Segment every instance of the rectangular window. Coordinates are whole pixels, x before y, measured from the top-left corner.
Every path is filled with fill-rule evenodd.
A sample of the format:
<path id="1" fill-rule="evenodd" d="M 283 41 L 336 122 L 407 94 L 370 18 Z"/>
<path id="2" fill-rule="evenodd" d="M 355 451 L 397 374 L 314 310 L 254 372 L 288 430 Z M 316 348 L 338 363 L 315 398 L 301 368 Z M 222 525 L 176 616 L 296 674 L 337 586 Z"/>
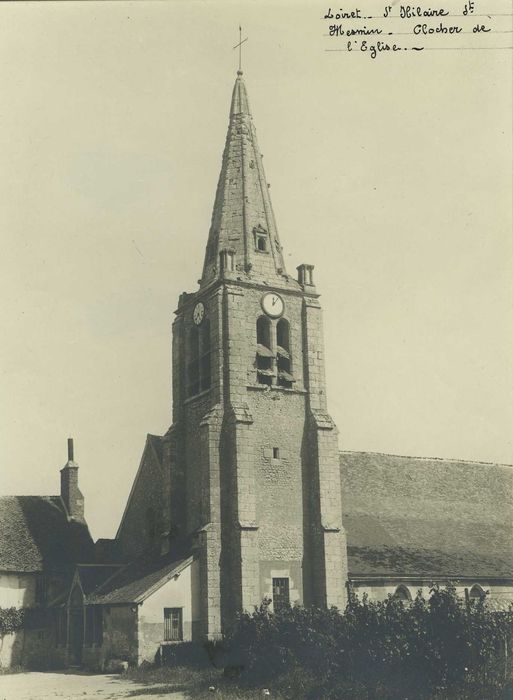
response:
<path id="1" fill-rule="evenodd" d="M 273 450 L 273 459 L 279 459 L 280 455 L 279 449 L 278 447 L 274 447 Z"/>
<path id="2" fill-rule="evenodd" d="M 273 600 L 273 608 L 275 613 L 276 613 L 285 608 L 290 606 L 289 582 L 289 578 L 273 578 L 272 582 L 273 594 L 272 596 Z"/>
<path id="3" fill-rule="evenodd" d="M 265 235 L 257 235 L 255 238 L 255 247 L 257 251 L 262 252 L 267 252 L 267 236 Z"/>
<path id="4" fill-rule="evenodd" d="M 164 641 L 180 641 L 183 639 L 182 620 L 182 608 L 164 608 Z"/>

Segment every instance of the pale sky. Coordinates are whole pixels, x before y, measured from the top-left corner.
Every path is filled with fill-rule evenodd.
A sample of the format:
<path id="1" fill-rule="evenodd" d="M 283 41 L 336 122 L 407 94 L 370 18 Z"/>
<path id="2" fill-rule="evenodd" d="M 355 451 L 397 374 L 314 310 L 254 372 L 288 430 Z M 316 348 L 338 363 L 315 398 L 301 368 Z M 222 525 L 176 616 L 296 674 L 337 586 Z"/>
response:
<path id="1" fill-rule="evenodd" d="M 122 2 L 0 4 L 0 143 L 1 321 L 4 332 L 0 351 L 2 395 L 0 430 L 1 493 L 57 494 L 69 434 L 73 436 L 87 518 L 95 537 L 114 535 L 142 453 L 146 433 L 162 434 L 171 423 L 171 324 L 179 293 L 197 289 L 220 166 L 235 71 L 239 21 L 249 37 L 244 53 L 244 73 L 289 274 L 302 262 L 313 263 L 324 312 L 329 407 L 340 431 L 340 449 L 513 463 L 511 53 L 506 51 L 430 51 L 380 56 L 374 61 L 361 55 L 327 52 L 321 16 L 328 7 L 320 2 Z"/>

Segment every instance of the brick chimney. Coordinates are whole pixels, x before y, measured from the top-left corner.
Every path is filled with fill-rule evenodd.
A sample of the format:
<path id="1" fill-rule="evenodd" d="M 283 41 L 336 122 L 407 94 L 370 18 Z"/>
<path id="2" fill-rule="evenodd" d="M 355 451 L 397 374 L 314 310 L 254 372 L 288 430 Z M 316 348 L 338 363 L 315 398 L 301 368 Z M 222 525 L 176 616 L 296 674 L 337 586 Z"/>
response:
<path id="1" fill-rule="evenodd" d="M 60 470 L 61 476 L 61 498 L 63 502 L 70 520 L 84 521 L 84 498 L 78 487 L 78 466 L 74 461 L 74 457 L 73 438 L 68 438 L 68 460 L 65 466 Z"/>

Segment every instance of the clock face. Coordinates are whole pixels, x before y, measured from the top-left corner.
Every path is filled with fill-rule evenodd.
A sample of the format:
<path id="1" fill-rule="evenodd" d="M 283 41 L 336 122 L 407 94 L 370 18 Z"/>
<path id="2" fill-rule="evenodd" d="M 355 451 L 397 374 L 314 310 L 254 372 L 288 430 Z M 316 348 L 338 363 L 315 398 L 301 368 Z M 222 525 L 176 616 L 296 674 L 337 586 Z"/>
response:
<path id="1" fill-rule="evenodd" d="M 204 318 L 205 314 L 205 308 L 203 303 L 202 302 L 198 302 L 195 306 L 193 312 L 193 320 L 196 325 L 200 325 L 202 322 Z"/>
<path id="2" fill-rule="evenodd" d="M 270 292 L 265 294 L 262 298 L 261 303 L 263 309 L 266 314 L 271 317 L 276 318 L 280 317 L 283 313 L 284 309 L 284 302 L 281 296 L 276 293 Z"/>

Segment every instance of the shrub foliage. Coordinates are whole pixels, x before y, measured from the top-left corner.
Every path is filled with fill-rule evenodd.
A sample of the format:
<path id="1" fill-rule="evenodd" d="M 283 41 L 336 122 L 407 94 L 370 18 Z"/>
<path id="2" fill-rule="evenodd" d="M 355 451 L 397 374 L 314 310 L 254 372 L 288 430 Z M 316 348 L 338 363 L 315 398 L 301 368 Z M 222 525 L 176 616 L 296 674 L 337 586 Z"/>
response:
<path id="1" fill-rule="evenodd" d="M 6 635 L 15 632 L 24 626 L 25 618 L 25 610 L 23 609 L 13 607 L 5 608 L 0 607 L 0 639 Z"/>
<path id="2" fill-rule="evenodd" d="M 513 626 L 513 612 L 493 612 L 485 599 L 462 602 L 452 585 L 442 587 L 434 585 L 427 600 L 419 593 L 413 602 L 407 603 L 390 596 L 384 601 L 369 601 L 365 595 L 361 600 L 352 593 L 345 611 L 292 607 L 273 614 L 266 599 L 252 614 L 242 614 L 233 632 L 226 640 L 226 650 L 237 655 L 239 665 L 244 667 L 243 679 L 250 684 L 270 684 L 278 678 L 295 676 L 314 679 L 306 693 L 313 698 L 392 698 L 473 697 L 471 690 L 489 699 L 504 686 L 507 680 L 509 635 Z"/>

